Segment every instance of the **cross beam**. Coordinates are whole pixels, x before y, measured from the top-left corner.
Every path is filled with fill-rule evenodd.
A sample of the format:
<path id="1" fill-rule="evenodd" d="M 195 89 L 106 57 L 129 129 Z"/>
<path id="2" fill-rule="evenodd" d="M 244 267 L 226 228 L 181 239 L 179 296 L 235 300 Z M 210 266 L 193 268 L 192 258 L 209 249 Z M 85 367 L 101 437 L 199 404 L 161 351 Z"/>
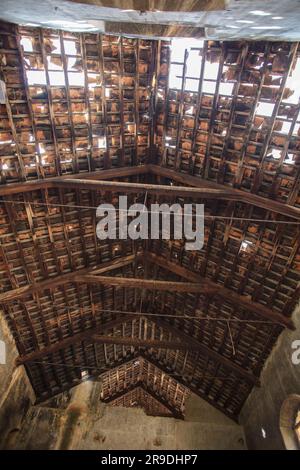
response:
<path id="1" fill-rule="evenodd" d="M 260 316 L 275 323 L 277 323 L 294 331 L 295 327 L 291 319 L 278 312 L 276 312 L 264 305 L 257 302 L 252 301 L 251 298 L 241 295 L 232 290 L 222 286 L 222 285 L 214 282 L 207 278 L 204 278 L 198 274 L 191 271 L 174 262 L 168 260 L 151 252 L 147 252 L 146 258 L 164 269 L 166 269 L 192 282 L 199 283 L 205 281 L 206 285 L 215 291 L 215 295 L 229 302 L 239 306 Z"/>
<path id="2" fill-rule="evenodd" d="M 206 285 L 206 281 L 196 283 L 186 282 L 181 282 L 157 280 L 137 278 L 133 278 L 112 276 L 100 276 L 92 274 L 82 274 L 84 275 L 79 275 L 74 278 L 74 282 L 84 283 L 101 284 L 110 286 L 125 287 L 154 290 L 163 291 L 189 292 L 194 293 L 212 293 L 216 290 Z"/>
<path id="3" fill-rule="evenodd" d="M 93 172 L 85 172 L 40 180 L 31 181 L 13 184 L 0 185 L 0 196 L 4 196 L 9 195 L 43 189 L 56 188 L 65 188 L 115 192 L 119 192 L 123 194 L 132 193 L 147 192 L 151 194 L 164 195 L 170 197 L 189 197 L 197 199 L 221 199 L 237 201 L 252 205 L 299 220 L 300 218 L 300 209 L 296 207 L 251 193 L 227 186 L 216 183 L 157 165 L 148 164 L 144 165 L 129 167 L 123 167 Z M 106 180 L 138 175 L 142 174 L 152 174 L 156 176 L 167 178 L 187 186 L 176 186 L 120 182 L 111 182 Z"/>
<path id="4" fill-rule="evenodd" d="M 51 278 L 35 283 L 4 292 L 0 293 L 0 303 L 3 303 L 22 298 L 28 295 L 41 291 L 57 287 L 69 282 L 74 282 L 76 278 L 81 278 L 86 275 L 90 275 L 99 274 L 120 268 L 130 264 L 141 256 L 138 252 L 138 255 L 130 255 L 123 257 L 116 258 L 113 260 L 103 263 L 97 267 L 87 268 L 82 269 Z"/>
<path id="5" fill-rule="evenodd" d="M 19 365 L 38 360 L 48 355 L 53 354 L 72 345 L 85 341 L 102 344 L 117 344 L 142 348 L 153 349 L 162 349 L 199 351 L 202 354 L 232 371 L 252 384 L 259 386 L 260 384 L 258 377 L 249 372 L 217 352 L 212 350 L 208 347 L 173 327 L 167 322 L 162 320 L 158 317 L 151 317 L 151 320 L 166 331 L 170 331 L 174 337 L 179 338 L 176 340 L 141 339 L 137 338 L 106 335 L 102 335 L 103 332 L 121 325 L 126 322 L 142 317 L 135 314 L 132 315 L 128 314 L 106 323 L 96 330 L 90 329 L 84 332 L 76 334 L 44 348 L 18 357 L 15 364 Z"/>

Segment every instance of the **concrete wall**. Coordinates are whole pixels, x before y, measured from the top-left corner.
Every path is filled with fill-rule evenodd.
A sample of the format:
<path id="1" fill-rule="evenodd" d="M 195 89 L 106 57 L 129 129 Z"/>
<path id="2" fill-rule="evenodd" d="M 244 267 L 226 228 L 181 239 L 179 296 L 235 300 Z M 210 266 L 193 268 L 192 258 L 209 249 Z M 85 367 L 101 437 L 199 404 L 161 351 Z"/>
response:
<path id="1" fill-rule="evenodd" d="M 223 415 L 201 399 L 193 395 L 188 401 L 187 406 L 186 421 L 177 420 L 172 418 L 152 417 L 146 415 L 142 409 L 134 408 L 113 407 L 100 402 L 101 383 L 86 381 L 72 390 L 71 397 L 47 403 L 43 406 L 34 406 L 30 408 L 21 431 L 13 444 L 7 448 L 30 449 L 79 449 L 110 450 L 119 449 L 123 450 L 196 449 L 245 449 L 243 428 Z"/>
<path id="2" fill-rule="evenodd" d="M 292 347 L 293 341 L 300 340 L 300 307 L 298 306 L 293 315 L 293 319 L 296 327 L 296 331 L 284 331 L 280 337 L 266 364 L 261 377 L 261 388 L 254 388 L 244 406 L 240 417 L 240 421 L 244 426 L 247 444 L 249 449 L 283 449 L 285 448 L 280 429 L 280 413 L 283 403 L 290 395 L 295 394 L 300 395 L 300 364 L 296 365 L 292 363 L 292 353 L 296 351 Z M 291 428 L 293 424 L 291 421 Z"/>
<path id="3" fill-rule="evenodd" d="M 0 364 L 0 449 L 6 446 L 9 440 L 14 438 L 30 405 L 32 404 L 35 398 L 24 368 L 20 367 L 16 369 L 14 363 L 18 353 L 13 339 L 9 331 L 6 323 L 0 311 L 0 339 L 5 342 L 6 348 L 6 364 Z"/>

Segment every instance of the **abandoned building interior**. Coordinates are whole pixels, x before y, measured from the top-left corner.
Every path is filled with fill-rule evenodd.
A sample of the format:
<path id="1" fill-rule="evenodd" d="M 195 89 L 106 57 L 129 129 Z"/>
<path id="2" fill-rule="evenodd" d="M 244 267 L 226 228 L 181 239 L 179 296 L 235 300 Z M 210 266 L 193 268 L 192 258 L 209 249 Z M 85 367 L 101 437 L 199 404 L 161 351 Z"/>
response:
<path id="1" fill-rule="evenodd" d="M 255 37 L 209 38 L 194 34 L 194 26 L 186 26 L 185 34 L 170 26 L 158 29 L 148 23 L 145 34 L 133 23 L 126 23 L 128 31 L 117 29 L 74 31 L 65 19 L 62 27 L 23 22 L 3 17 L 0 26 L 0 341 L 5 345 L 5 358 L 0 365 L 0 449 L 300 449 L 300 352 L 300 311 L 298 307 L 300 286 L 300 46 L 296 39 Z M 120 195 L 126 195 L 130 204 L 204 204 L 204 244 L 202 250 L 186 250 L 185 238 L 165 240 L 161 238 L 100 240 L 96 235 L 97 207 L 103 203 L 116 206 Z M 96 5 L 116 2 L 80 2 Z M 119 225 L 121 213 L 117 210 L 116 221 Z"/>

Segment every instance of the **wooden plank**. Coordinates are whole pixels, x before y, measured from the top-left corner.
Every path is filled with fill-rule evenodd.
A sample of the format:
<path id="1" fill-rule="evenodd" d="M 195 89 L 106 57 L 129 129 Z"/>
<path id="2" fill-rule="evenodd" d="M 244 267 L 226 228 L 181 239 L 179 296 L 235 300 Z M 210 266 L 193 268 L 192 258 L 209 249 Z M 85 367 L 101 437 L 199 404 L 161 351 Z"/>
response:
<path id="1" fill-rule="evenodd" d="M 154 175 L 171 179 L 182 184 L 193 186 L 198 188 L 203 195 L 202 198 L 218 199 L 233 200 L 249 204 L 287 216 L 299 220 L 300 218 L 300 209 L 274 200 L 265 198 L 252 193 L 233 188 L 206 180 L 204 179 L 156 165 L 148 165 L 148 170 Z M 205 194 L 205 189 L 207 190 L 207 194 Z"/>
<path id="2" fill-rule="evenodd" d="M 71 336 L 46 347 L 18 357 L 16 360 L 16 365 L 20 365 L 26 363 L 36 361 L 48 355 L 53 354 L 70 346 L 87 341 L 91 343 L 95 343 L 116 345 L 116 344 L 129 346 L 146 348 L 165 349 L 183 350 L 190 349 L 194 350 L 196 348 L 192 345 L 190 346 L 179 341 L 173 341 L 149 339 L 142 339 L 138 338 L 104 335 L 98 334 L 93 328 L 88 330 Z M 120 324 L 127 320 L 122 316 L 117 322 Z M 103 325 L 102 329 L 109 329 Z"/>
<path id="3" fill-rule="evenodd" d="M 88 190 L 105 191 L 127 193 L 143 193 L 147 192 L 152 194 L 163 195 L 170 197 L 187 197 L 205 199 L 218 199 L 233 200 L 249 204 L 290 217 L 294 219 L 300 220 L 300 209 L 277 201 L 261 197 L 261 196 L 225 186 L 162 167 L 155 165 L 142 165 L 144 166 L 117 168 L 88 173 L 81 173 L 65 176 L 56 177 L 41 181 L 37 180 L 23 183 L 4 185 L 0 185 L 0 196 L 41 189 L 45 189 L 57 187 Z M 182 184 L 186 184 L 193 187 L 174 186 L 134 183 L 104 181 L 107 179 L 124 177 L 147 173 L 147 172 L 176 181 Z"/>
<path id="4" fill-rule="evenodd" d="M 187 292 L 204 293 L 216 292 L 216 289 L 206 285 L 205 281 L 200 283 L 182 282 L 167 281 L 159 280 L 135 278 L 107 276 L 101 276 L 90 274 L 86 274 L 84 275 L 78 275 L 74 277 L 74 282 L 98 284 L 97 283 L 110 286 L 127 287 L 152 290 L 167 291 Z"/>
<path id="5" fill-rule="evenodd" d="M 184 374 L 180 374 L 176 372 L 168 370 L 168 368 L 158 360 L 152 357 L 150 357 L 144 353 L 140 354 L 140 356 L 151 364 L 167 374 L 172 373 L 172 377 L 179 383 L 200 397 L 220 411 L 231 419 L 237 422 L 237 418 L 234 414 L 229 412 L 226 408 L 224 408 L 220 405 L 214 400 L 204 393 L 200 391 L 197 387 L 193 385 L 185 378 Z M 205 377 L 205 372 L 204 375 Z"/>
<path id="6" fill-rule="evenodd" d="M 241 295 L 228 288 L 224 287 L 220 284 L 214 282 L 209 279 L 205 278 L 207 285 L 215 289 L 215 294 L 223 299 L 249 311 L 266 319 L 279 324 L 292 330 L 296 329 L 295 328 L 293 321 L 280 313 L 274 311 L 262 304 L 252 301 L 251 298 Z M 161 268 L 169 270 L 172 272 L 193 282 L 199 282 L 203 281 L 203 277 L 175 263 L 153 253 L 147 252 L 146 256 L 148 260 L 159 265 Z"/>
<path id="7" fill-rule="evenodd" d="M 92 268 L 85 268 L 41 281 L 37 283 L 24 286 L 8 291 L 0 293 L 0 303 L 3 303 L 22 298 L 22 297 L 41 291 L 54 288 L 58 286 L 61 286 L 69 282 L 73 282 L 77 276 L 82 276 L 89 273 L 93 274 L 106 272 L 123 267 L 130 264 L 136 259 L 136 255 L 128 255 L 128 256 L 117 258 Z"/>
<path id="8" fill-rule="evenodd" d="M 37 180 L 19 183 L 0 185 L 0 196 L 10 195 L 25 192 L 29 192 L 42 189 L 47 189 L 56 187 L 55 182 L 60 181 L 64 181 L 70 179 L 78 178 L 98 180 L 99 179 L 104 180 L 108 179 L 119 178 L 144 174 L 148 172 L 148 167 L 144 165 L 137 166 L 116 168 L 91 172 L 74 173 L 74 174 L 51 178 L 44 180 Z"/>
<path id="9" fill-rule="evenodd" d="M 254 375 L 223 355 L 208 347 L 205 344 L 201 343 L 196 339 L 184 333 L 180 330 L 173 326 L 167 321 L 159 317 L 158 314 L 158 318 L 152 317 L 151 318 L 157 325 L 166 330 L 170 331 L 173 335 L 181 338 L 183 342 L 187 344 L 192 345 L 198 350 L 206 356 L 217 362 L 245 379 L 249 382 L 257 386 L 260 386 L 260 382 L 259 378 Z M 185 318 L 188 320 L 188 317 Z"/>

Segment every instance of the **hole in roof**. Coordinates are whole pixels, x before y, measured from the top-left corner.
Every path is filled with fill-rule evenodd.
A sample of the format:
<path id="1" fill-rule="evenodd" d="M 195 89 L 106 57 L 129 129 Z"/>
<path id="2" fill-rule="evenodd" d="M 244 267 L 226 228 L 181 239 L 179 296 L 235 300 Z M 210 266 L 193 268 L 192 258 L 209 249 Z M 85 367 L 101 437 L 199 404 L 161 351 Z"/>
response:
<path id="1" fill-rule="evenodd" d="M 185 90 L 188 91 L 194 92 L 198 92 L 199 84 L 199 80 L 190 79 L 186 79 L 185 84 Z"/>
<path id="2" fill-rule="evenodd" d="M 290 130 L 291 126 L 291 122 L 286 121 L 282 121 L 281 123 L 282 125 L 280 130 L 278 131 L 284 134 L 288 134 Z"/>
<path id="3" fill-rule="evenodd" d="M 298 134 L 300 127 L 300 123 L 296 123 L 293 130 L 293 135 L 298 135 Z"/>
<path id="4" fill-rule="evenodd" d="M 211 62 L 207 60 L 205 61 L 204 78 L 205 79 L 216 80 L 218 75 L 219 64 L 218 60 L 217 62 Z"/>
<path id="5" fill-rule="evenodd" d="M 98 139 L 98 148 L 104 148 L 105 150 L 106 146 L 106 137 L 104 136 L 99 138 Z"/>
<path id="6" fill-rule="evenodd" d="M 267 154 L 270 158 L 279 159 L 281 158 L 281 150 L 272 148 L 268 151 L 268 154 Z"/>
<path id="7" fill-rule="evenodd" d="M 259 102 L 255 114 L 258 115 L 269 117 L 272 116 L 275 104 L 271 103 L 261 102 Z"/>
<path id="8" fill-rule="evenodd" d="M 253 244 L 253 242 L 247 240 L 243 240 L 240 246 L 240 250 L 238 251 L 243 252 L 249 252 L 251 248 L 251 247 Z"/>
<path id="9" fill-rule="evenodd" d="M 22 37 L 20 41 L 21 46 L 22 45 L 25 52 L 33 52 L 33 46 L 32 39 L 28 37 Z"/>
<path id="10" fill-rule="evenodd" d="M 169 88 L 174 89 L 181 89 L 182 85 L 183 65 L 184 63 L 185 51 L 188 50 L 188 56 L 186 62 L 186 76 L 188 79 L 193 78 L 199 78 L 200 74 L 201 60 L 199 56 L 200 50 L 203 46 L 203 40 L 188 38 L 174 38 L 171 43 L 171 61 L 169 75 Z M 188 89 L 192 91 L 198 91 L 198 87 L 190 82 L 188 87 L 186 86 L 186 90 Z"/>
<path id="11" fill-rule="evenodd" d="M 215 93 L 216 86 L 216 82 L 205 81 L 204 79 L 203 83 L 202 90 L 204 93 L 213 94 Z"/>
<path id="12" fill-rule="evenodd" d="M 69 85 L 72 86 L 84 86 L 85 81 L 84 78 L 84 73 L 68 72 L 68 77 Z"/>
<path id="13" fill-rule="evenodd" d="M 65 40 L 63 41 L 64 45 L 64 50 L 66 55 L 75 55 L 77 54 L 76 43 L 77 42 L 69 40 Z"/>
<path id="14" fill-rule="evenodd" d="M 53 71 L 55 72 L 50 71 L 52 72 L 49 72 L 49 77 L 50 85 L 53 86 L 65 86 L 65 77 L 63 72 L 59 72 Z"/>
<path id="15" fill-rule="evenodd" d="M 45 71 L 27 70 L 26 69 L 26 73 L 28 84 L 29 85 L 44 85 L 47 83 L 46 80 L 46 76 Z"/>
<path id="16" fill-rule="evenodd" d="M 286 103 L 298 104 L 300 97 L 300 58 L 298 57 L 296 61 L 296 63 L 290 75 L 287 79 L 286 84 L 286 89 L 289 89 L 291 93 L 289 97 L 283 100 Z"/>
<path id="17" fill-rule="evenodd" d="M 284 163 L 287 164 L 292 165 L 290 164 L 295 164 L 295 155 L 292 153 L 287 153 L 287 154 L 285 158 Z"/>
<path id="18" fill-rule="evenodd" d="M 220 83 L 219 90 L 219 94 L 228 96 L 232 95 L 234 84 L 232 83 Z"/>

